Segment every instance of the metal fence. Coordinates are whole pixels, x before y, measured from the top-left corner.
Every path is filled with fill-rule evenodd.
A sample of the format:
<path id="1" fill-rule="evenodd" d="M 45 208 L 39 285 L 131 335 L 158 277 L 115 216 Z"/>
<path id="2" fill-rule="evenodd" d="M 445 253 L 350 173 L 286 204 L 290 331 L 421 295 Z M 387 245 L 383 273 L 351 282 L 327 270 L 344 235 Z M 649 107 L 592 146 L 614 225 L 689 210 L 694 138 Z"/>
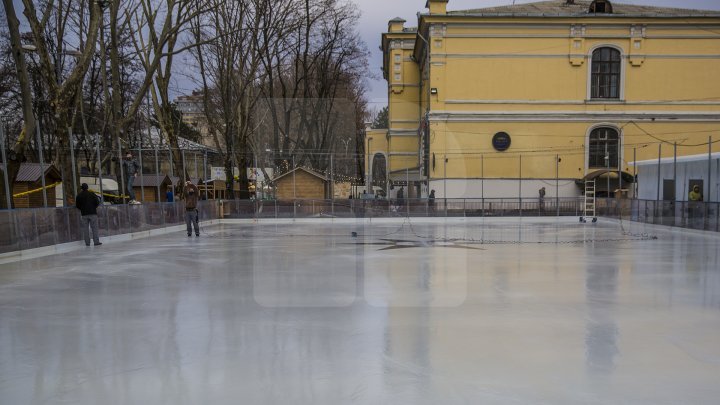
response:
<path id="1" fill-rule="evenodd" d="M 373 200 L 350 199 L 316 200 L 216 200 L 199 201 L 200 220 L 225 219 L 289 219 L 322 218 L 483 217 L 530 217 L 583 216 L 583 198 L 565 198 L 541 201 L 522 199 L 413 199 L 401 201 L 377 199 Z M 80 229 L 80 214 L 76 208 L 50 208 L 0 210 L 0 253 L 23 250 L 82 240 Z M 720 232 L 720 203 L 686 202 L 659 202 L 650 200 L 598 199 L 596 204 L 597 216 L 627 220 L 644 223 Z M 104 237 L 163 228 L 184 223 L 184 202 L 170 203 L 148 203 L 140 205 L 105 205 L 98 209 L 100 236 Z"/>
<path id="2" fill-rule="evenodd" d="M 307 199 L 285 200 L 241 200 L 223 201 L 221 214 L 226 218 L 320 218 L 324 217 L 349 218 L 368 218 L 417 217 L 470 217 L 515 216 L 537 217 L 542 216 L 571 216 L 580 215 L 583 200 L 578 198 L 564 198 L 548 200 L 507 198 L 508 199 L 404 199 L 401 203 L 396 200 L 378 199 L 339 199 L 329 200 Z"/>
<path id="3" fill-rule="evenodd" d="M 80 212 L 76 208 L 52 208 L 0 210 L 0 253 L 31 249 L 82 240 L 80 224 Z M 140 205 L 106 205 L 98 208 L 98 213 L 100 237 L 104 237 L 158 229 L 185 223 L 185 211 L 184 204 L 176 203 L 149 203 Z M 200 217 L 204 219 L 218 218 L 218 204 L 214 201 L 202 201 L 199 205 Z"/>
<path id="4" fill-rule="evenodd" d="M 596 206 L 598 216 L 628 220 L 637 222 L 690 229 L 720 232 L 720 203 L 714 202 L 661 201 L 636 199 L 630 200 L 599 199 Z"/>

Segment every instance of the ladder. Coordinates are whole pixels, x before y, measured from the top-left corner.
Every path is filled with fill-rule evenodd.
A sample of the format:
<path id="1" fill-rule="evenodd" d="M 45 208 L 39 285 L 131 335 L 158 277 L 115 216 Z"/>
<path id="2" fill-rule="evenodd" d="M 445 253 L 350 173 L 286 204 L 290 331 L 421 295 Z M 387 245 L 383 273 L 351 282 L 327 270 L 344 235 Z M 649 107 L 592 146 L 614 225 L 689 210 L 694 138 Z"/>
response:
<path id="1" fill-rule="evenodd" d="M 586 223 L 588 218 L 592 218 L 592 222 L 595 223 L 597 222 L 596 209 L 596 182 L 594 179 L 585 181 L 585 189 L 583 205 L 583 216 L 580 217 L 580 222 Z"/>

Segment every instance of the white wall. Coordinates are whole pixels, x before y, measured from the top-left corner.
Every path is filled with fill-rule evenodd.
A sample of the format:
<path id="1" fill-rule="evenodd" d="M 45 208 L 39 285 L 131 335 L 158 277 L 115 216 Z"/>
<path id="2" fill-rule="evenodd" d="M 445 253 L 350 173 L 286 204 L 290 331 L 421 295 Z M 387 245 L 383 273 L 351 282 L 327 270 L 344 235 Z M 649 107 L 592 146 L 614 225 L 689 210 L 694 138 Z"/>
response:
<path id="1" fill-rule="evenodd" d="M 677 177 L 675 194 L 678 201 L 688 201 L 689 181 L 692 179 L 699 179 L 703 180 L 704 186 L 703 195 L 705 201 L 709 201 L 716 202 L 720 201 L 720 159 L 716 159 L 712 161 L 712 169 L 710 189 L 708 191 L 708 161 L 677 162 Z M 643 165 L 638 167 L 638 198 L 642 199 L 655 200 L 658 195 L 658 165 Z M 662 184 L 664 179 L 673 179 L 673 163 L 662 163 L 660 166 L 660 198 L 662 201 L 663 195 Z"/>
<path id="2" fill-rule="evenodd" d="M 522 180 L 522 192 L 520 192 L 519 180 L 503 179 L 487 179 L 483 181 L 478 179 L 452 179 L 448 180 L 431 180 L 429 190 L 436 190 L 436 198 L 518 198 L 520 194 L 526 199 L 538 198 L 539 188 L 546 187 L 546 199 L 556 198 L 556 184 L 555 179 L 539 180 Z M 581 195 L 581 189 L 575 183 L 575 179 L 559 179 L 559 198 L 573 198 Z M 447 196 L 444 194 L 447 189 Z"/>

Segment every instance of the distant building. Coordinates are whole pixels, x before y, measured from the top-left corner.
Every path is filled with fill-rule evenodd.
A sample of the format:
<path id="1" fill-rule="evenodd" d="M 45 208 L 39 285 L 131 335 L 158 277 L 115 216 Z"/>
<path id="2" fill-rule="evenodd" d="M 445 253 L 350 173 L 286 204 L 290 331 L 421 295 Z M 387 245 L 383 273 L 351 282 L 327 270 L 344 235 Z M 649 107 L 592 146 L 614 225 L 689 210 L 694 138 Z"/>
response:
<path id="1" fill-rule="evenodd" d="M 167 198 L 166 193 L 168 189 L 173 186 L 172 180 L 170 178 L 167 174 L 144 174 L 143 176 L 136 179 L 133 185 L 133 187 L 137 200 L 143 202 L 166 202 Z"/>
<path id="2" fill-rule="evenodd" d="M 276 189 L 276 198 L 280 200 L 305 199 L 325 199 L 329 198 L 330 192 L 330 182 L 328 178 L 310 169 L 300 167 L 275 177 L 272 181 Z"/>
<path id="3" fill-rule="evenodd" d="M 36 208 L 43 207 L 45 202 L 42 190 L 43 181 L 41 177 L 45 177 L 46 194 L 48 206 L 54 206 L 56 201 L 56 186 L 61 180 L 60 172 L 52 164 L 26 163 L 21 163 L 14 185 L 13 190 L 14 197 L 13 202 L 15 208 Z M 4 190 L 2 196 L 4 199 Z"/>
<path id="4" fill-rule="evenodd" d="M 207 119 L 205 115 L 204 106 L 203 93 L 199 91 L 193 91 L 191 95 L 178 96 L 175 102 L 177 108 L 182 114 L 182 119 L 184 123 L 198 131 L 201 137 L 200 142 L 204 145 L 213 148 L 217 147 L 210 131 Z"/>

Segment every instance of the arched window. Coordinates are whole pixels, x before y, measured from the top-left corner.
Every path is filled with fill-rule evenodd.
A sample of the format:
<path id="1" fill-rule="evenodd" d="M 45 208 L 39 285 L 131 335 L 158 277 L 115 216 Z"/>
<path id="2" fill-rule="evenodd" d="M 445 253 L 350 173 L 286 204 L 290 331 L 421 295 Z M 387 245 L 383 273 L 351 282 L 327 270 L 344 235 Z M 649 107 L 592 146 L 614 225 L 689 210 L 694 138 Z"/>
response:
<path id="1" fill-rule="evenodd" d="M 589 155 L 588 168 L 606 168 L 617 169 L 619 166 L 619 134 L 616 129 L 608 127 L 595 128 L 590 134 L 589 141 Z"/>
<path id="2" fill-rule="evenodd" d="M 603 47 L 595 50 L 592 55 L 591 80 L 591 99 L 620 99 L 621 63 L 621 53 L 616 49 L 608 47 Z"/>

